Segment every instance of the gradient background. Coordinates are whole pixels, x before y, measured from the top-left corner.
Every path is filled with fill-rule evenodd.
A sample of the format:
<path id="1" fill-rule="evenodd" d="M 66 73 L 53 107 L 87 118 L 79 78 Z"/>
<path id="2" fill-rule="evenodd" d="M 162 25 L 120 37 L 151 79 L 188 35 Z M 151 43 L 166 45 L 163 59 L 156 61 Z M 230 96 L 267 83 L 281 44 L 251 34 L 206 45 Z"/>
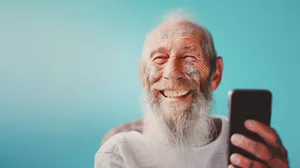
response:
<path id="1" fill-rule="evenodd" d="M 138 76 L 138 58 L 140 57 L 145 33 L 160 22 L 159 17 L 171 9 L 183 7 L 192 12 L 201 23 L 213 33 L 218 54 L 224 57 L 225 68 L 223 81 L 215 94 L 217 105 L 214 110 L 214 114 L 227 115 L 227 91 L 234 88 L 267 88 L 273 92 L 274 98 L 272 126 L 276 128 L 289 152 L 292 168 L 300 167 L 299 152 L 299 92 L 299 55 L 300 3 L 292 0 L 227 0 L 196 0 L 182 1 L 166 0 L 162 1 L 120 0 L 88 0 L 14 1 L 1 1 L 0 7 L 0 168 L 22 168 L 74 168 L 93 167 L 94 157 L 104 133 L 114 126 L 140 117 L 139 101 L 141 94 L 141 87 Z"/>

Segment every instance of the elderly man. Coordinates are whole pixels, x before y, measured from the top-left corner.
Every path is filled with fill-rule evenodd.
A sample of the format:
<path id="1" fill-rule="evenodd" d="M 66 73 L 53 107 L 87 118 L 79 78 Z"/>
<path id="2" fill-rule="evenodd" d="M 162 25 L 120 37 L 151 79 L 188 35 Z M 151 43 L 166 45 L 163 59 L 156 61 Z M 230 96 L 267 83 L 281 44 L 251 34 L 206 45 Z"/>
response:
<path id="1" fill-rule="evenodd" d="M 100 148 L 95 157 L 95 168 L 215 168 L 234 167 L 232 166 L 259 168 L 265 167 L 288 168 L 287 153 L 276 133 L 272 128 L 255 121 L 246 122 L 245 127 L 249 130 L 256 133 L 265 139 L 268 145 L 261 144 L 241 135 L 233 135 L 230 139 L 233 144 L 252 153 L 264 162 L 253 161 L 239 154 L 233 154 L 230 158 L 231 163 L 227 163 L 228 131 L 228 121 L 226 117 L 214 117 L 210 115 L 212 98 L 212 92 L 217 89 L 222 77 L 223 65 L 222 58 L 217 56 L 211 35 L 205 28 L 187 18 L 175 14 L 171 16 L 151 31 L 146 38 L 140 63 L 140 77 L 144 90 L 144 118 L 119 127 L 111 131 L 105 137 Z"/>

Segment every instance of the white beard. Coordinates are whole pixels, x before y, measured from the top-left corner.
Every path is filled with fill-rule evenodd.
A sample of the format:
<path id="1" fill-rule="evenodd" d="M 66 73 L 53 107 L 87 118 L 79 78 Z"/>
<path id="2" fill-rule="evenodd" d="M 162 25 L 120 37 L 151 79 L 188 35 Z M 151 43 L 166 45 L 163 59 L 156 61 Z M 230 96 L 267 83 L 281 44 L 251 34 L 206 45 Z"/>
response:
<path id="1" fill-rule="evenodd" d="M 150 94 L 145 95 L 144 108 L 144 127 L 143 134 L 149 141 L 153 159 L 157 164 L 159 168 L 193 168 L 193 164 L 195 167 L 195 161 L 199 160 L 194 152 L 193 147 L 199 147 L 209 143 L 213 137 L 213 133 L 215 130 L 215 126 L 213 122 L 213 118 L 210 116 L 211 106 L 211 100 L 206 99 L 203 94 L 199 94 L 194 99 L 193 105 L 189 112 L 174 111 L 174 117 L 172 117 L 172 121 L 168 120 L 165 114 L 160 109 L 159 103 L 155 101 L 154 97 Z"/>

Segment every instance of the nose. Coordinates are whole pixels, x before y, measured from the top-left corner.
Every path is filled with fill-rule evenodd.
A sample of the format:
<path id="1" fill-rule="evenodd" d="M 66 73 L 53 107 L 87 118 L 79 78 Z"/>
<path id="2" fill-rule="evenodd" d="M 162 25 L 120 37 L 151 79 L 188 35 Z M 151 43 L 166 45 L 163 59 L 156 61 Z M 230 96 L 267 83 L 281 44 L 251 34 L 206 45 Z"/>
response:
<path id="1" fill-rule="evenodd" d="M 179 61 L 175 59 L 173 60 L 169 60 L 165 65 L 164 69 L 163 76 L 165 79 L 174 80 L 178 80 L 184 78 L 184 73 L 182 71 L 182 67 Z"/>

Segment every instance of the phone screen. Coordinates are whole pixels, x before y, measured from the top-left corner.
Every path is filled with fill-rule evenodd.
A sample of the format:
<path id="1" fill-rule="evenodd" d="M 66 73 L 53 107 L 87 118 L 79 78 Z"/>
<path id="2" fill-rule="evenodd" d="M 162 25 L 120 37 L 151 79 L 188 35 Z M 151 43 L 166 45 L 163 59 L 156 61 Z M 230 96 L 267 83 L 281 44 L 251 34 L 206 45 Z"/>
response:
<path id="1" fill-rule="evenodd" d="M 245 151 L 232 145 L 230 141 L 231 136 L 235 133 L 243 134 L 249 138 L 262 143 L 265 143 L 263 139 L 256 134 L 249 131 L 245 128 L 244 124 L 246 120 L 251 119 L 261 122 L 267 125 L 270 125 L 271 116 L 272 96 L 271 92 L 267 90 L 234 90 L 229 92 L 229 112 L 230 132 L 229 141 L 228 164 L 230 163 L 229 159 L 232 153 L 238 153 L 243 155 L 253 160 L 260 160 L 256 158 L 256 157 Z"/>

